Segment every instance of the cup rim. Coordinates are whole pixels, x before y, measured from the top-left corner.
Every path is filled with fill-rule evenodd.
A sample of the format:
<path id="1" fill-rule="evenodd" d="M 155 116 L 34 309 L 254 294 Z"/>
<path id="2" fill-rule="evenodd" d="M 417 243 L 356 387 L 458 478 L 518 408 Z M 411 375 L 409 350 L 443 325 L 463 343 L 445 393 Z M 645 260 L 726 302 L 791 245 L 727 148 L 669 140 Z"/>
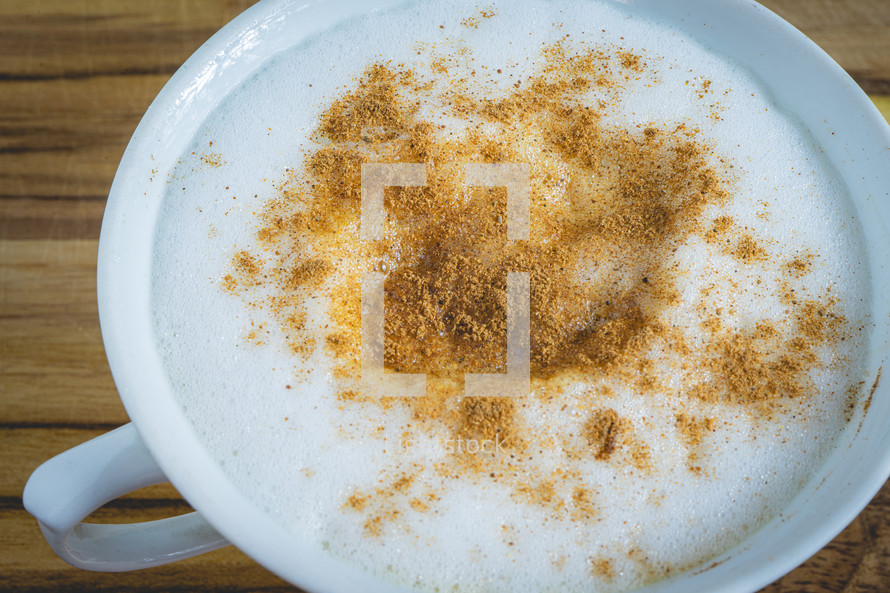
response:
<path id="1" fill-rule="evenodd" d="M 209 455 L 176 402 L 154 343 L 149 300 L 154 230 L 163 194 L 164 162 L 175 162 L 183 147 L 173 130 L 193 129 L 224 95 L 279 49 L 275 36 L 286 30 L 292 35 L 287 46 L 346 18 L 400 4 L 404 0 L 380 0 L 371 4 L 356 0 L 263 0 L 225 26 L 187 60 L 153 101 L 133 135 L 121 161 L 110 191 L 100 235 L 97 282 L 100 323 L 111 370 L 125 407 L 145 443 L 174 486 L 225 537 L 271 571 L 306 590 L 404 591 L 298 540 L 238 491 Z M 861 420 L 857 436 L 846 449 L 831 454 L 849 456 L 847 467 L 817 475 L 787 510 L 745 540 L 740 546 L 717 557 L 712 566 L 660 582 L 653 589 L 696 591 L 750 592 L 761 588 L 800 564 L 834 538 L 864 508 L 890 476 L 890 430 L 878 423 L 890 414 L 890 387 L 885 379 L 874 392 L 869 413 Z M 655 0 L 607 0 L 665 18 L 720 45 L 731 45 L 719 35 L 741 40 L 746 35 L 765 46 L 754 62 L 761 64 L 780 59 L 775 52 L 782 50 L 794 69 L 804 67 L 811 80 L 793 100 L 802 101 L 807 95 L 829 97 L 826 114 L 843 105 L 846 112 L 828 116 L 816 137 L 835 127 L 846 147 L 837 142 L 837 154 L 853 155 L 838 165 L 853 176 L 870 169 L 874 177 L 860 180 L 870 190 L 862 199 L 876 208 L 874 218 L 865 222 L 886 233 L 890 217 L 890 127 L 864 93 L 834 61 L 805 36 L 768 9 L 747 0 L 727 0 L 711 3 L 681 0 L 667 7 Z M 756 549 L 774 536 L 769 530 L 795 531 L 795 537 L 782 539 L 779 558 Z M 817 500 L 843 497 L 828 515 L 809 513 L 814 495 Z M 889 319 L 875 286 L 873 319 Z M 887 328 L 874 335 L 885 352 L 889 342 Z M 889 248 L 873 265 L 890 267 Z M 883 364 L 883 355 L 875 357 L 869 377 Z"/>

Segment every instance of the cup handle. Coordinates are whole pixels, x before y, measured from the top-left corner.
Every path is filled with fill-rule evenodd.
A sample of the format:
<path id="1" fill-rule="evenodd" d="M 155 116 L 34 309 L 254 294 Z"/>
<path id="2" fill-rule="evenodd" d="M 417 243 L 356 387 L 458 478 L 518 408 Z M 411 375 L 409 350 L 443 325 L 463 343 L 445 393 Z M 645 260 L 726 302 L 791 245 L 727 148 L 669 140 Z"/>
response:
<path id="1" fill-rule="evenodd" d="M 120 572 L 162 565 L 214 550 L 230 544 L 196 512 L 144 523 L 122 524 L 95 524 L 81 522 L 91 513 L 109 501 L 140 488 L 167 481 L 166 477 L 140 438 L 134 426 L 130 423 L 73 448 L 47 461 L 37 468 L 28 480 L 23 493 L 24 506 L 38 521 L 44 535 L 55 552 L 64 560 L 77 567 L 95 571 Z"/>

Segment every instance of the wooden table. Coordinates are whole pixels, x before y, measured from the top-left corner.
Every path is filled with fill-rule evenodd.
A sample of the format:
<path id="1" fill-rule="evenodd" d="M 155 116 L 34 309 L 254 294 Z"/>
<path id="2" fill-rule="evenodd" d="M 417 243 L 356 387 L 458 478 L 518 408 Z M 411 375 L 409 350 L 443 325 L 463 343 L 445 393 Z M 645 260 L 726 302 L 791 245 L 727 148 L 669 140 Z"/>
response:
<path id="1" fill-rule="evenodd" d="M 31 591 L 107 590 L 114 591 L 272 591 L 293 589 L 233 548 L 152 570 L 119 574 L 90 573 L 69 567 L 50 551 L 33 520 L 22 508 L 21 492 L 28 475 L 42 460 L 128 421 L 108 371 L 99 330 L 95 290 L 95 263 L 101 218 L 110 184 L 126 143 L 149 103 L 178 66 L 223 24 L 253 3 L 249 0 L 3 0 L 0 9 L 0 381 L 0 590 Z M 769 0 L 765 3 L 805 32 L 829 52 L 890 115 L 890 2 L 883 0 Z M 812 559 L 767 589 L 768 593 L 883 592 L 890 590 L 890 483 L 841 535 Z M 154 519 L 189 510 L 171 486 L 156 486 L 115 501 L 96 513 L 97 520 L 125 522 Z"/>

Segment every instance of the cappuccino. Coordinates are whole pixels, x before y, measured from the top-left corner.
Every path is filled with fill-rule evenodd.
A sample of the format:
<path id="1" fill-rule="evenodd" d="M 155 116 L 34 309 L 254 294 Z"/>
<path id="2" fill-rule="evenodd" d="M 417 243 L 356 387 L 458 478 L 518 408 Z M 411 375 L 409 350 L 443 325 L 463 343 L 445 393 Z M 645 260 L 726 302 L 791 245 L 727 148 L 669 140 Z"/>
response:
<path id="1" fill-rule="evenodd" d="M 782 510 L 823 461 L 854 413 L 861 385 L 870 305 L 865 249 L 845 187 L 806 130 L 752 76 L 685 35 L 611 3 L 523 1 L 476 6 L 421 2 L 349 22 L 274 57 L 223 101 L 171 173 L 157 234 L 152 296 L 157 341 L 182 408 L 219 464 L 250 499 L 301 538 L 386 580 L 427 591 L 628 590 L 699 566 L 739 543 Z M 385 274 L 385 364 L 388 372 L 426 375 L 421 397 L 370 397 L 361 390 L 361 278 L 371 272 Z M 507 272 L 525 272 L 530 278 L 530 391 L 513 397 L 466 397 L 466 373 L 507 373 Z M 386 189 L 384 235 L 377 241 L 361 240 L 361 170 L 368 163 L 423 164 L 426 184 Z M 529 166 L 529 238 L 508 241 L 505 191 L 466 183 L 466 163 L 517 163 Z"/>

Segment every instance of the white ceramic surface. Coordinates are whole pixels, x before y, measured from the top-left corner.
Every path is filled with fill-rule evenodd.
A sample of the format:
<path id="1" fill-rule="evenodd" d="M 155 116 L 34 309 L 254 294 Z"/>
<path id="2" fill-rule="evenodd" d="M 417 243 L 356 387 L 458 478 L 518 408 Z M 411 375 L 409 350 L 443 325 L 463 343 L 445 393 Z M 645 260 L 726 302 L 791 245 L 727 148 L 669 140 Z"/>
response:
<path id="1" fill-rule="evenodd" d="M 150 179 L 164 179 L 203 121 L 224 96 L 273 54 L 350 16 L 399 4 L 397 0 L 362 2 L 267 0 L 248 10 L 201 47 L 172 78 L 149 109 L 132 138 L 115 177 L 102 226 L 98 270 L 99 312 L 110 365 L 124 404 L 148 451 L 143 448 L 131 427 L 71 451 L 39 468 L 25 491 L 25 506 L 37 517 L 56 550 L 69 562 L 95 570 L 122 570 L 170 561 L 223 545 L 226 538 L 275 573 L 310 591 L 399 591 L 300 542 L 239 493 L 205 451 L 174 399 L 153 340 L 149 298 L 154 228 L 165 186 Z M 790 105 L 820 143 L 849 186 L 870 248 L 875 327 L 868 368 L 872 380 L 887 358 L 890 337 L 890 157 L 890 129 L 869 100 L 836 63 L 798 31 L 759 5 L 748 1 L 630 0 L 624 2 L 684 31 L 754 72 L 784 105 Z M 825 545 L 859 513 L 890 475 L 890 383 L 885 377 L 875 392 L 869 410 L 857 431 L 853 426 L 826 464 L 782 514 L 735 549 L 714 560 L 712 567 L 653 585 L 647 592 L 752 592 L 789 571 Z M 112 497 L 161 479 L 165 475 L 213 528 L 196 517 L 123 531 L 78 525 L 82 517 Z M 114 467 L 132 467 L 129 476 L 106 479 Z M 77 497 L 60 494 L 76 487 Z"/>

